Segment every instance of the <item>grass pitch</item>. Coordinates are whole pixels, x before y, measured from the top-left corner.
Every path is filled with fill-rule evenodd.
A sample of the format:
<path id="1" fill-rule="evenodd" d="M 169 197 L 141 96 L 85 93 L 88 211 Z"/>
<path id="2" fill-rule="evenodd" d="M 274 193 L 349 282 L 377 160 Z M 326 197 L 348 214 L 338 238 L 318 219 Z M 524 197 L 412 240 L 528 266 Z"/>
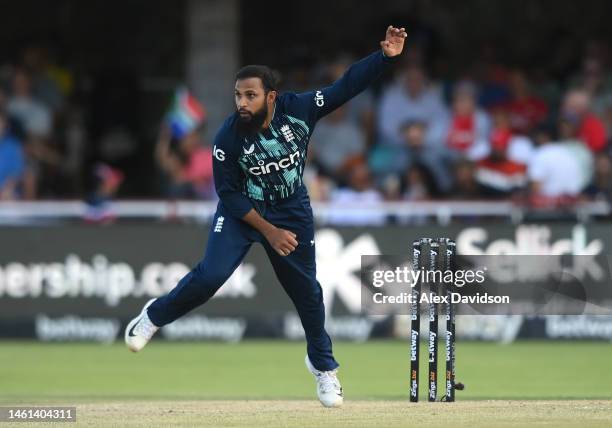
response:
<path id="1" fill-rule="evenodd" d="M 408 403 L 409 348 L 407 342 L 393 341 L 335 344 L 335 353 L 341 365 L 339 374 L 345 390 L 346 403 L 343 409 L 323 409 L 316 400 L 313 380 L 303 365 L 304 344 L 278 341 L 249 341 L 237 344 L 207 343 L 171 343 L 154 341 L 140 354 L 129 353 L 123 345 L 71 344 L 43 344 L 31 342 L 0 342 L 0 405 L 77 405 L 77 425 L 122 426 L 297 426 L 439 426 L 451 424 L 458 426 L 612 426 L 612 370 L 610 366 L 612 344 L 597 342 L 520 342 L 509 345 L 463 341 L 457 344 L 457 379 L 466 384 L 466 390 L 457 392 L 457 403 Z M 421 348 L 421 398 L 426 401 L 426 352 Z M 443 364 L 441 360 L 439 390 L 443 389 Z"/>

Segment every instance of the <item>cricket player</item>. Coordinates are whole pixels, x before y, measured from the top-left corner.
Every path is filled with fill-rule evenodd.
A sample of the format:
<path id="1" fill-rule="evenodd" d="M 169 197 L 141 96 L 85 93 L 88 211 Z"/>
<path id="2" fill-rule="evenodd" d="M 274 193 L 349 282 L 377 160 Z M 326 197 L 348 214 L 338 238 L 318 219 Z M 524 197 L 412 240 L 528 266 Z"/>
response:
<path id="1" fill-rule="evenodd" d="M 405 29 L 389 26 L 380 50 L 353 64 L 338 81 L 326 88 L 301 94 L 287 93 L 279 95 L 273 73 L 268 67 L 257 65 L 244 66 L 236 75 L 234 96 L 237 110 L 224 122 L 214 140 L 213 163 L 215 186 L 220 199 L 212 224 L 205 256 L 167 295 L 149 301 L 138 316 L 129 323 L 125 332 L 125 341 L 131 351 L 138 352 L 146 345 L 158 329 L 208 301 L 238 267 L 254 242 L 263 245 L 280 283 L 294 304 L 303 326 L 307 342 L 306 366 L 316 379 L 318 398 L 325 407 L 337 407 L 343 404 L 342 389 L 336 373 L 339 366 L 332 353 L 332 343 L 324 327 L 325 313 L 321 287 L 316 277 L 313 215 L 308 194 L 302 179 L 309 139 L 318 120 L 330 113 L 367 88 L 402 51 L 406 34 Z"/>

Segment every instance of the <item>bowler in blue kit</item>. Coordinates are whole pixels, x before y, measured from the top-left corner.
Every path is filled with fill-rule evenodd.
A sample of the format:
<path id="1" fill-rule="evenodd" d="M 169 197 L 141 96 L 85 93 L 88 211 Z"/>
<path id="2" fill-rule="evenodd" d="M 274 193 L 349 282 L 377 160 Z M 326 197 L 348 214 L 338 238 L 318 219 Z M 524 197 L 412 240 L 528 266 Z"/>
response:
<path id="1" fill-rule="evenodd" d="M 131 351 L 140 351 L 160 327 L 170 323 L 208 301 L 238 267 L 253 243 L 260 243 L 264 248 L 280 283 L 294 304 L 304 328 L 307 342 L 306 365 L 317 381 L 317 393 L 322 404 L 328 407 L 338 407 L 343 403 L 342 389 L 336 375 L 338 364 L 333 355 L 331 341 L 324 328 L 325 314 L 322 289 L 316 278 L 316 271 L 313 215 L 307 191 L 303 182 L 303 174 L 309 140 L 318 121 L 367 88 L 402 51 L 406 34 L 404 29 L 390 26 L 379 50 L 352 65 L 341 78 L 329 87 L 300 94 L 290 93 L 278 94 L 274 75 L 268 67 L 255 65 L 246 66 L 237 73 L 234 92 L 237 111 L 225 120 L 214 140 L 213 163 L 215 186 L 220 199 L 213 221 L 204 258 L 166 295 L 148 302 L 141 313 L 128 324 L 125 334 L 126 342 Z"/>

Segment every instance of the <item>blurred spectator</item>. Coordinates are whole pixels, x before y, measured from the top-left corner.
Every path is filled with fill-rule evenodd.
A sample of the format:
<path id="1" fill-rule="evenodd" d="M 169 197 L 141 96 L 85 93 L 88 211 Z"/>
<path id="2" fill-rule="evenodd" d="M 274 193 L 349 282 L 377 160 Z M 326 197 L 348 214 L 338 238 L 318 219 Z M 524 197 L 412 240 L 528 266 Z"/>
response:
<path id="1" fill-rule="evenodd" d="M 609 147 L 612 143 L 612 96 L 607 101 L 603 108 L 602 116 L 607 138 L 608 139 L 606 145 Z"/>
<path id="2" fill-rule="evenodd" d="M 113 211 L 111 203 L 119 188 L 124 178 L 124 174 L 120 171 L 102 163 L 96 165 L 93 172 L 93 179 L 94 181 L 93 190 L 86 201 L 87 207 L 85 215 L 85 221 L 95 223 L 108 223 L 113 221 L 116 217 Z"/>
<path id="3" fill-rule="evenodd" d="M 601 59 L 596 57 L 586 57 L 583 62 L 581 72 L 573 81 L 573 86 L 578 87 L 586 91 L 589 95 L 591 100 L 593 112 L 599 115 L 603 115 L 608 99 L 612 97 L 612 79 L 609 74 L 607 76 Z"/>
<path id="4" fill-rule="evenodd" d="M 434 187 L 433 178 L 428 170 L 419 165 L 415 165 L 409 169 L 405 177 L 405 190 L 403 199 L 410 201 L 415 201 L 431 199 L 435 192 Z"/>
<path id="5" fill-rule="evenodd" d="M 551 199 L 565 197 L 575 197 L 589 184 L 592 171 L 592 157 L 588 149 L 580 142 L 576 140 L 579 130 L 578 122 L 565 119 L 560 121 L 560 135 L 561 141 L 555 142 L 538 141 L 539 145 L 535 151 L 534 155 L 528 167 L 528 173 L 532 196 Z"/>
<path id="6" fill-rule="evenodd" d="M 600 153 L 595 156 L 594 172 L 593 180 L 585 192 L 587 195 L 596 198 L 602 198 L 608 201 L 612 201 L 612 161 L 609 155 L 602 153 Z"/>
<path id="7" fill-rule="evenodd" d="M 452 177 L 449 173 L 449 167 L 446 154 L 446 147 L 439 144 L 435 144 L 430 140 L 426 140 L 427 132 L 427 126 L 424 122 L 414 121 L 405 123 L 402 127 L 402 131 L 401 135 L 404 143 L 404 147 L 407 154 L 407 164 L 403 169 L 404 172 L 409 171 L 416 167 L 425 176 L 433 178 L 433 186 L 429 188 L 430 192 L 437 195 L 441 193 L 447 193 L 452 188 Z"/>
<path id="8" fill-rule="evenodd" d="M 560 140 L 570 152 L 575 161 L 579 164 L 580 175 L 575 177 L 582 189 L 586 188 L 592 180 L 594 165 L 594 156 L 592 152 L 586 148 L 582 141 L 579 140 L 579 123 L 568 119 L 562 118 L 559 123 L 559 138 Z"/>
<path id="9" fill-rule="evenodd" d="M 303 180 L 309 192 L 310 199 L 313 201 L 327 201 L 334 186 L 334 182 L 329 178 L 318 173 L 316 169 L 312 165 L 308 159 L 304 169 Z"/>
<path id="10" fill-rule="evenodd" d="M 347 106 L 343 106 L 330 114 L 320 121 L 318 123 L 311 138 L 309 155 L 313 157 L 310 159 L 317 164 L 323 174 L 336 179 L 340 178 L 345 167 L 350 159 L 364 154 L 366 147 L 366 143 L 364 135 L 356 124 L 348 118 Z"/>
<path id="11" fill-rule="evenodd" d="M 480 51 L 477 56 L 475 63 L 470 66 L 471 70 L 470 75 L 474 78 L 478 85 L 479 89 L 479 104 L 487 109 L 504 103 L 508 101 L 510 97 L 509 91 L 507 85 L 508 75 L 508 71 L 505 66 L 500 63 L 499 59 L 502 55 L 499 53 L 495 43 L 490 40 L 485 40 L 480 47 Z"/>
<path id="12" fill-rule="evenodd" d="M 453 173 L 454 171 L 454 187 L 450 197 L 453 199 L 463 199 L 467 200 L 474 199 L 479 199 L 481 196 L 478 184 L 475 179 L 475 166 L 473 162 L 466 160 L 461 160 L 454 165 Z"/>
<path id="13" fill-rule="evenodd" d="M 190 198 L 209 199 L 214 197 L 214 191 L 211 147 L 202 145 L 200 134 L 197 130 L 192 130 L 180 139 L 172 138 L 169 129 L 164 127 L 161 132 L 157 144 L 155 153 L 158 164 L 166 174 L 169 181 L 167 193 L 172 198 Z"/>
<path id="14" fill-rule="evenodd" d="M 0 109 L 0 200 L 10 200 L 19 198 L 22 183 L 25 171 L 25 158 L 22 147 L 20 142 L 10 135 L 8 125 L 8 118 Z"/>
<path id="15" fill-rule="evenodd" d="M 8 104 L 8 110 L 9 114 L 19 121 L 23 127 L 28 137 L 47 138 L 50 136 L 52 128 L 52 119 L 50 110 L 41 102 L 34 98 L 32 91 L 32 84 L 29 76 L 23 69 L 19 69 L 14 72 L 12 83 L 12 92 Z"/>
<path id="16" fill-rule="evenodd" d="M 446 146 L 451 152 L 460 157 L 464 157 L 470 160 L 476 160 L 481 159 L 488 155 L 489 151 L 488 137 L 490 133 L 491 124 L 488 115 L 483 111 L 477 108 L 476 101 L 476 87 L 471 82 L 462 82 L 457 85 L 453 94 L 452 108 L 449 119 L 445 125 L 443 135 L 441 135 L 442 141 L 446 141 Z M 432 134 L 436 135 L 437 131 Z"/>
<path id="17" fill-rule="evenodd" d="M 440 90 L 432 86 L 428 81 L 424 69 L 417 65 L 409 65 L 396 81 L 385 90 L 381 98 L 377 115 L 378 127 L 382 143 L 400 145 L 402 141 L 401 130 L 402 125 L 408 121 L 418 121 L 426 123 L 430 129 L 438 129 L 437 121 L 445 119 L 445 111 Z"/>
<path id="18" fill-rule="evenodd" d="M 370 173 L 366 163 L 363 161 L 354 165 L 350 170 L 348 180 L 349 186 L 335 190 L 331 195 L 330 204 L 343 209 L 332 212 L 328 219 L 331 223 L 341 225 L 381 225 L 385 223 L 386 219 L 385 214 L 375 209 L 383 200 L 383 198 L 379 191 L 374 188 Z"/>
<path id="19" fill-rule="evenodd" d="M 493 128 L 490 135 L 491 146 L 500 143 L 496 140 L 505 136 L 509 136 L 505 153 L 508 160 L 515 162 L 519 164 L 527 165 L 531 159 L 534 149 L 533 144 L 529 138 L 523 135 L 516 135 L 513 131 L 510 125 L 510 117 L 508 111 L 500 107 L 498 107 L 492 110 L 492 118 Z M 547 129 L 541 124 L 534 132 L 543 129 Z"/>
<path id="20" fill-rule="evenodd" d="M 561 113 L 563 117 L 572 122 L 578 122 L 578 138 L 582 141 L 594 152 L 598 152 L 604 150 L 606 146 L 606 131 L 603 123 L 591 110 L 591 100 L 589 94 L 585 90 L 579 89 L 572 89 L 566 95 L 563 104 Z"/>
<path id="21" fill-rule="evenodd" d="M 88 134 L 82 110 L 74 106 L 69 106 L 64 113 L 65 122 L 62 131 L 59 135 L 63 141 L 64 154 L 62 162 L 62 169 L 70 181 L 69 190 L 72 190 L 73 195 L 82 195 L 83 189 L 83 175 L 85 156 L 88 144 Z"/>
<path id="22" fill-rule="evenodd" d="M 385 176 L 379 184 L 378 187 L 381 191 L 384 199 L 387 201 L 397 201 L 402 199 L 402 181 L 398 175 L 393 174 Z"/>
<path id="23" fill-rule="evenodd" d="M 509 130 L 500 129 L 493 132 L 491 139 L 491 152 L 488 157 L 477 162 L 476 166 L 475 177 L 476 180 L 482 188 L 484 196 L 501 197 L 506 197 L 511 195 L 516 191 L 525 187 L 527 183 L 527 169 L 525 165 L 514 161 L 508 158 L 507 152 L 512 136 Z"/>
<path id="24" fill-rule="evenodd" d="M 373 145 L 375 137 L 375 128 L 374 97 L 372 93 L 372 89 L 368 88 L 350 100 L 345 104 L 347 112 L 346 115 L 348 120 L 360 128 L 368 147 Z M 350 65 L 354 62 L 354 58 L 346 56 L 342 56 L 329 65 L 329 71 L 330 78 L 328 79 L 330 83 L 339 79 Z"/>
<path id="25" fill-rule="evenodd" d="M 426 171 L 428 176 L 432 178 L 432 192 L 437 195 L 448 192 L 452 186 L 452 176 L 449 172 L 447 150 L 443 144 L 435 144 L 433 140 L 427 140 L 427 123 L 415 120 L 411 120 L 401 125 L 400 133 L 402 145 L 400 146 L 385 144 L 377 144 L 370 153 L 368 161 L 371 169 L 379 182 L 385 183 L 393 177 L 397 178 L 404 177 L 411 168 L 416 167 Z"/>
<path id="26" fill-rule="evenodd" d="M 504 104 L 504 108 L 509 112 L 510 118 L 510 126 L 515 133 L 524 134 L 528 134 L 536 127 L 541 124 L 547 119 L 548 113 L 548 107 L 544 101 L 532 94 L 525 72 L 519 69 L 514 69 L 509 76 L 509 86 L 511 94 L 511 98 L 508 102 Z"/>
<path id="27" fill-rule="evenodd" d="M 53 111 L 58 111 L 64 106 L 64 93 L 69 93 L 73 87 L 72 78 L 67 71 L 50 63 L 49 58 L 49 51 L 39 46 L 29 46 L 24 50 L 23 57 L 23 66 L 31 76 L 32 84 L 32 91 L 35 97 Z"/>

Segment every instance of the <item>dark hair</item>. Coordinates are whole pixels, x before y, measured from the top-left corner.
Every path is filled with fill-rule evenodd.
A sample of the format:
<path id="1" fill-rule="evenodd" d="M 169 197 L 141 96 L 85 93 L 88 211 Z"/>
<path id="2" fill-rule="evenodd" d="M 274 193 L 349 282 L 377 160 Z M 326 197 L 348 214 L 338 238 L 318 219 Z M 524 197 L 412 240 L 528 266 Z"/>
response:
<path id="1" fill-rule="evenodd" d="M 247 65 L 239 70 L 236 74 L 235 80 L 240 80 L 250 78 L 259 78 L 266 92 L 271 91 L 277 91 L 277 78 L 274 72 L 268 67 L 264 65 Z"/>

